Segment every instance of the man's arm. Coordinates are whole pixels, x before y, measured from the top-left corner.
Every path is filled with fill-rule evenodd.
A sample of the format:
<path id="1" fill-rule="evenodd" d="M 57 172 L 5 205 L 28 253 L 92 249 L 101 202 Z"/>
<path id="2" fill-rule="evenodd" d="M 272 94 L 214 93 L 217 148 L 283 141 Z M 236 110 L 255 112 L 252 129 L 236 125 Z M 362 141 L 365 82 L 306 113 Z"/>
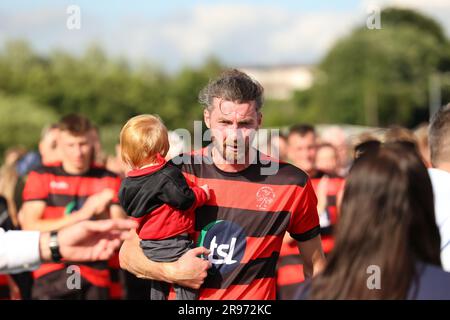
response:
<path id="1" fill-rule="evenodd" d="M 23 271 L 36 269 L 40 263 L 39 245 L 40 233 L 36 231 L 10 231 L 6 232 L 2 229 L 0 229 L 0 273 L 18 273 Z"/>
<path id="2" fill-rule="evenodd" d="M 117 204 L 112 204 L 110 208 L 110 218 L 113 219 L 123 219 L 127 218 L 127 216 L 125 212 L 121 206 Z"/>
<path id="3" fill-rule="evenodd" d="M 70 215 L 59 218 L 51 219 L 42 219 L 43 214 L 46 207 L 46 202 L 42 200 L 28 201 L 24 203 L 19 214 L 19 220 L 23 230 L 34 230 L 44 232 L 59 230 L 64 227 L 69 226 L 82 221 L 90 219 L 94 215 L 100 216 L 106 209 L 113 197 L 113 190 L 107 189 L 103 191 L 88 197 L 83 206 L 80 210 L 71 213 Z M 122 213 L 119 211 L 114 211 L 115 217 L 119 217 Z M 106 215 L 105 218 L 109 218 Z"/>
<path id="4" fill-rule="evenodd" d="M 88 212 L 80 211 L 82 212 L 73 213 L 70 215 L 55 219 L 42 219 L 43 214 L 47 204 L 43 201 L 30 201 L 24 203 L 19 213 L 19 219 L 21 226 L 23 230 L 32 230 L 36 231 L 47 232 L 60 229 L 66 226 L 68 226 L 89 218 Z"/>
<path id="5" fill-rule="evenodd" d="M 305 279 L 315 276 L 323 270 L 325 266 L 326 262 L 321 243 L 320 235 L 306 241 L 298 241 L 298 247 L 302 256 L 303 260 L 303 270 Z"/>
<path id="6" fill-rule="evenodd" d="M 59 248 L 62 258 L 71 261 L 89 261 L 106 260 L 110 258 L 115 251 L 120 245 L 121 241 L 126 239 L 129 235 L 131 230 L 136 227 L 136 222 L 129 220 L 113 220 L 85 221 L 63 229 L 58 232 L 57 236 L 59 244 Z M 42 233 L 35 231 L 11 231 L 5 232 L 0 227 L 0 273 L 16 273 L 26 271 L 34 270 L 44 261 L 51 261 L 50 240 L 50 233 L 46 232 Z"/>
<path id="7" fill-rule="evenodd" d="M 145 255 L 139 245 L 139 239 L 136 233 L 132 232 L 132 236 L 122 244 L 119 256 L 121 268 L 131 272 L 139 278 L 163 281 L 169 283 L 175 283 L 181 286 L 188 287 L 195 289 L 199 289 L 207 275 L 207 270 L 212 266 L 209 261 L 196 257 L 202 254 L 206 255 L 210 252 L 205 248 L 201 247 L 190 250 L 183 255 L 178 261 L 167 263 L 150 261 Z"/>

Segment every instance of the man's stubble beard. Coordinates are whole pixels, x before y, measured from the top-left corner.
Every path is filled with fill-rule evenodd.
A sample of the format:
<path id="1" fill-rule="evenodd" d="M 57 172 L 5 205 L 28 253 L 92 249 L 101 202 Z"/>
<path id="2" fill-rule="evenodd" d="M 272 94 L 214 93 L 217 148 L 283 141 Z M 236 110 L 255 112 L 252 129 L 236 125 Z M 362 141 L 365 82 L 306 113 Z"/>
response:
<path id="1" fill-rule="evenodd" d="M 241 145 L 238 144 L 238 148 L 237 152 L 231 151 L 230 152 L 225 141 L 223 144 L 217 142 L 217 141 L 213 136 L 212 141 L 214 150 L 218 153 L 223 161 L 227 164 L 243 164 L 248 163 L 251 146 L 250 139 L 248 139 Z"/>

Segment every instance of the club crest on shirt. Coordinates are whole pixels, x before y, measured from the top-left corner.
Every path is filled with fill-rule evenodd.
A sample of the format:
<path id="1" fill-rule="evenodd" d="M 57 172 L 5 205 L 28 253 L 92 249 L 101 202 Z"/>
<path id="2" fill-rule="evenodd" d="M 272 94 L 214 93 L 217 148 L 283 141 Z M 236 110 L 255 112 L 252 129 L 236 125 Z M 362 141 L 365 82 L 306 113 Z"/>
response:
<path id="1" fill-rule="evenodd" d="M 267 186 L 264 186 L 258 190 L 256 194 L 257 208 L 262 209 L 268 209 L 270 205 L 274 202 L 276 195 L 273 189 Z"/>

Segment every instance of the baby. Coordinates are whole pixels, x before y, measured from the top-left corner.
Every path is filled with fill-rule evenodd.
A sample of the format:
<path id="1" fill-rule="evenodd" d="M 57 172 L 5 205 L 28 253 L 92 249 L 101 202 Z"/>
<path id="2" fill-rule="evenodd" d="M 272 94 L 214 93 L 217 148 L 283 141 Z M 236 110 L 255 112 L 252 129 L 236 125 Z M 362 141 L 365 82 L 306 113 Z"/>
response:
<path id="1" fill-rule="evenodd" d="M 130 217 L 136 220 L 139 224 L 137 232 L 141 240 L 140 244 L 147 258 L 157 262 L 170 262 L 175 261 L 194 246 L 188 234 L 193 229 L 194 211 L 197 207 L 202 206 L 209 198 L 209 190 L 207 185 L 190 188 L 180 170 L 166 162 L 165 157 L 169 149 L 168 134 L 166 128 L 159 117 L 151 115 L 140 115 L 129 120 L 122 129 L 120 136 L 120 147 L 122 159 L 131 169 L 122 183 L 119 195 L 120 203 Z M 168 283 L 157 281 L 151 281 L 151 300 L 165 300 L 168 295 L 170 287 Z M 197 300 L 198 291 L 192 289 L 173 285 L 177 300 Z"/>

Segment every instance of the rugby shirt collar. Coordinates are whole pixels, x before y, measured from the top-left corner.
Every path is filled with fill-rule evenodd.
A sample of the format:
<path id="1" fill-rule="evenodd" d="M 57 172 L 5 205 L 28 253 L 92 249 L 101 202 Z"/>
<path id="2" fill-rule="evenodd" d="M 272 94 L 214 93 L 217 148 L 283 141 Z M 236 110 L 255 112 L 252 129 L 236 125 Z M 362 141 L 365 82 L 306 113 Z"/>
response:
<path id="1" fill-rule="evenodd" d="M 167 162 L 159 153 L 157 156 L 157 163 L 154 165 L 140 169 L 135 169 L 128 172 L 127 176 L 130 177 L 136 177 L 154 173 L 155 172 L 159 170 L 165 166 Z"/>

